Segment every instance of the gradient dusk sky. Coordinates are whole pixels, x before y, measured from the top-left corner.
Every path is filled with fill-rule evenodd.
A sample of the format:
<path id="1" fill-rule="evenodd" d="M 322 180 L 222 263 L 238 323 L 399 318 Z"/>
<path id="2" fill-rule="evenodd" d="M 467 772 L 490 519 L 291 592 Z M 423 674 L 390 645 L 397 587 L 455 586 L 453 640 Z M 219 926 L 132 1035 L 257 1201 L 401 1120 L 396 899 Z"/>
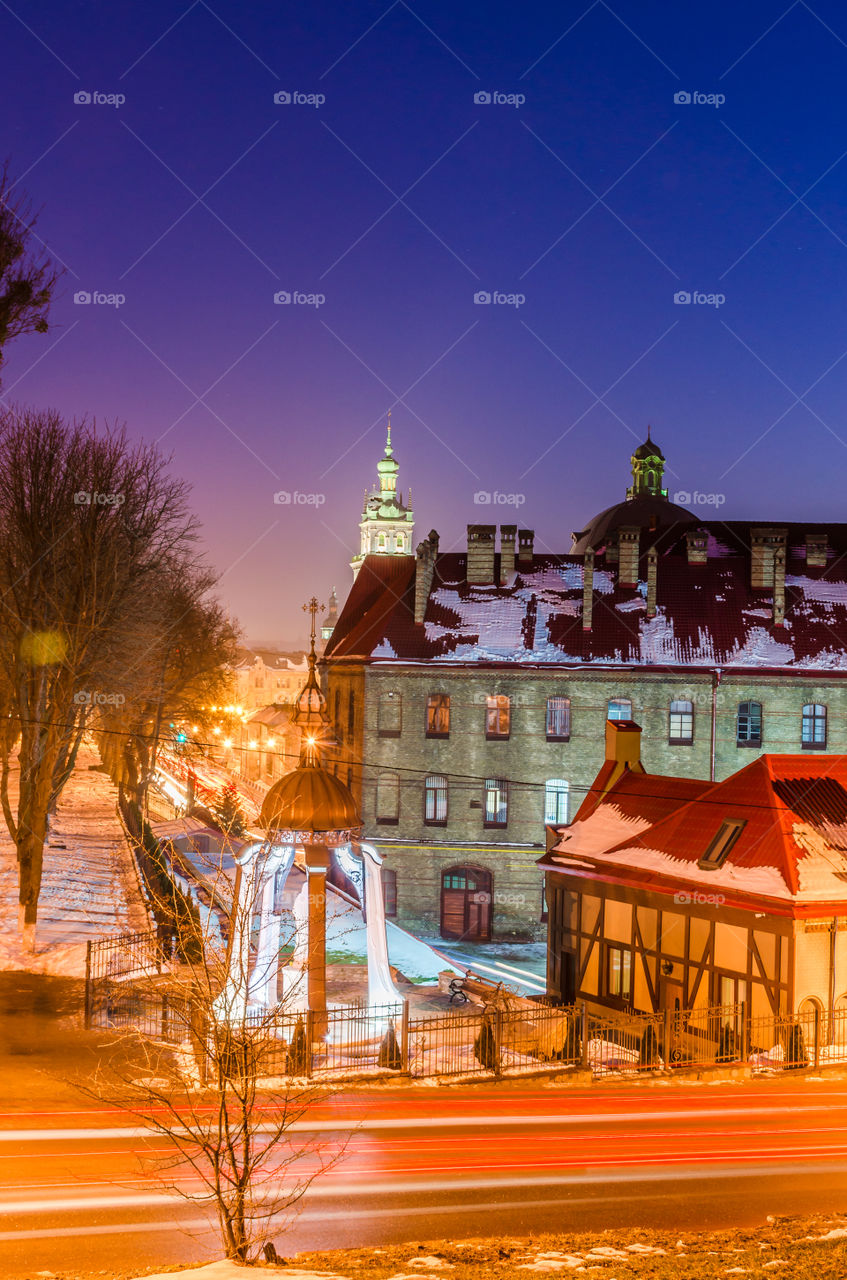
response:
<path id="1" fill-rule="evenodd" d="M 534 528 L 540 550 L 568 551 L 571 531 L 626 493 L 629 455 L 650 424 L 668 459 L 668 491 L 717 495 L 727 518 L 844 520 L 847 431 L 847 109 L 847 13 L 841 3 L 493 3 L 432 0 L 330 3 L 50 3 L 0 0 L 2 156 L 42 212 L 37 231 L 66 268 L 49 333 L 9 345 L 1 386 L 4 399 L 127 424 L 132 435 L 158 441 L 191 482 L 209 558 L 221 574 L 220 593 L 253 641 L 302 642 L 304 599 L 349 589 L 364 488 L 374 482 L 389 409 L 403 490 L 412 483 L 417 541 L 435 526 L 444 550 L 463 545 L 468 521 L 515 522 Z M 478 490 L 512 496 L 520 506 L 474 504 Z M 74 302 L 77 293 L 124 295 L 124 304 Z M 274 503 L 276 492 L 312 496 L 313 502 Z M 275 294 L 298 292 L 314 301 L 275 304 Z M 124 95 L 125 103 L 74 100 L 81 95 Z M 474 295 L 497 292 L 508 300 L 481 306 Z M 679 291 L 711 299 L 681 305 Z"/>

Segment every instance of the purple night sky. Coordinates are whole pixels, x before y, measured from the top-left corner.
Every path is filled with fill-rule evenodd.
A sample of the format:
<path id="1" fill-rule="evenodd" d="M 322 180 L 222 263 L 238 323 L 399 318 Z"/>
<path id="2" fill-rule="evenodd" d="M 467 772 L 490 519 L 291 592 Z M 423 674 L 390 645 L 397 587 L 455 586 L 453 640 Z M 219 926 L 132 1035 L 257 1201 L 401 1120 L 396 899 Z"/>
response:
<path id="1" fill-rule="evenodd" d="M 843 87 L 847 73 L 847 18 L 842 5 L 604 3 L 518 5 L 444 0 L 236 5 L 232 0 L 66 5 L 1 3 L 3 155 L 42 212 L 38 232 L 66 267 L 49 334 L 8 346 L 3 397 L 115 422 L 172 452 L 174 470 L 189 477 L 222 596 L 253 641 L 303 641 L 302 600 L 348 589 L 363 492 L 373 481 L 390 408 L 402 489 L 413 486 L 417 541 L 435 526 L 446 550 L 463 543 L 467 522 L 504 520 L 534 527 L 539 548 L 563 552 L 594 512 L 625 496 L 629 455 L 650 424 L 669 461 L 668 490 L 722 495 L 727 518 L 842 520 L 847 405 L 847 200 Z M 521 496 L 521 507 L 474 505 L 477 489 Z M 78 290 L 126 296 L 123 305 L 74 303 Z M 278 291 L 325 295 L 323 305 L 274 303 Z M 723 304 L 674 305 L 678 290 L 725 297 Z M 321 496 L 322 504 L 274 504 L 275 491 Z M 477 291 L 497 291 L 526 302 L 474 305 Z M 125 95 L 123 105 L 74 101 L 78 94 Z M 522 105 L 474 101 L 495 92 L 526 97 Z M 293 93 L 325 96 L 321 105 L 273 100 Z M 692 94 L 725 96 L 725 103 L 674 100 Z"/>

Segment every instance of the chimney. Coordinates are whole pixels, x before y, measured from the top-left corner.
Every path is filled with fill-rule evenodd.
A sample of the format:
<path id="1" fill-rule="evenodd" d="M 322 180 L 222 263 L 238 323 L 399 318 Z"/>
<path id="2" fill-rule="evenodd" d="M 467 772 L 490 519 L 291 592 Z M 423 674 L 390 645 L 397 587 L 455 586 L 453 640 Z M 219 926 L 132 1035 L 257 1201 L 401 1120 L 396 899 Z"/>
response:
<path id="1" fill-rule="evenodd" d="M 582 622 L 582 628 L 585 633 L 591 631 L 593 619 L 593 586 L 595 553 L 593 549 L 589 548 L 584 556 L 583 591 Z"/>
<path id="2" fill-rule="evenodd" d="M 605 545 L 605 560 L 607 565 L 617 564 L 619 560 L 619 544 L 617 531 L 608 535 Z"/>
<path id="3" fill-rule="evenodd" d="M 495 543 L 496 525 L 467 525 L 468 543 L 467 582 L 473 585 L 494 585 Z"/>
<path id="4" fill-rule="evenodd" d="M 655 546 L 651 546 L 648 552 L 647 599 L 647 619 L 656 617 L 657 607 L 656 601 L 657 587 L 657 565 L 658 555 Z"/>
<path id="5" fill-rule="evenodd" d="M 506 584 L 515 570 L 515 546 L 517 531 L 517 525 L 500 525 L 501 547 L 500 576 L 501 584 Z"/>
<path id="6" fill-rule="evenodd" d="M 826 532 L 818 532 L 814 533 L 807 533 L 805 537 L 806 549 L 806 567 L 826 567 L 828 547 L 828 536 Z"/>
<path id="7" fill-rule="evenodd" d="M 518 534 L 518 564 L 519 568 L 531 568 L 533 564 L 534 554 L 534 530 L 521 530 Z"/>
<path id="8" fill-rule="evenodd" d="M 773 567 L 773 619 L 774 625 L 783 625 L 785 617 L 785 573 L 786 555 L 784 547 L 780 547 L 774 552 Z"/>
<path id="9" fill-rule="evenodd" d="M 694 529 L 686 531 L 686 547 L 688 564 L 702 564 L 707 563 L 708 531 L 704 529 Z"/>
<path id="10" fill-rule="evenodd" d="M 780 546 L 784 551 L 787 534 L 787 529 L 783 527 L 751 527 L 751 589 L 762 589 L 772 587 L 774 582 L 774 553 Z"/>
<path id="11" fill-rule="evenodd" d="M 607 720 L 605 728 L 605 763 L 618 766 L 618 775 L 628 769 L 638 772 L 645 772 L 640 759 L 640 742 L 641 728 L 636 722 L 629 720 L 615 721 Z"/>
<path id="12" fill-rule="evenodd" d="M 624 526 L 619 529 L 619 568 L 618 573 L 619 585 L 633 587 L 637 585 L 638 579 L 638 568 L 640 544 L 640 528 L 636 526 Z"/>
<path id="13" fill-rule="evenodd" d="M 427 539 L 421 542 L 416 550 L 415 591 L 414 619 L 416 624 L 423 623 L 432 583 L 439 542 L 439 534 L 433 529 Z"/>

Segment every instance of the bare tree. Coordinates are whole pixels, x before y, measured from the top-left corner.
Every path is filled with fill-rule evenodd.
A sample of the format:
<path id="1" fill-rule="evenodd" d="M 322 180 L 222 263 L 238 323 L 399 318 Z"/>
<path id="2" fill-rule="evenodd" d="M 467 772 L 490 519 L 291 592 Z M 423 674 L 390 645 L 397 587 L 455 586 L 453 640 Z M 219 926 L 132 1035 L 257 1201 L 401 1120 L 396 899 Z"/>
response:
<path id="1" fill-rule="evenodd" d="M 239 634 L 221 604 L 208 595 L 215 581 L 214 575 L 191 560 L 173 561 L 145 591 L 136 608 L 129 609 L 125 635 L 115 654 L 115 671 L 107 682 L 122 690 L 118 701 L 100 703 L 94 710 L 101 755 L 114 780 L 128 798 L 142 809 L 155 766 L 158 747 L 170 724 L 191 720 L 201 734 L 212 726 L 211 707 L 226 699 L 230 678 L 225 667 L 234 661 Z"/>
<path id="2" fill-rule="evenodd" d="M 167 474 L 166 461 L 153 447 L 130 444 L 122 430 L 95 431 L 90 423 L 66 423 L 57 412 L 0 409 L 0 689 L 7 726 L 0 738 L 0 794 L 4 816 L 16 845 L 19 868 L 19 922 L 26 944 L 33 948 L 48 819 L 72 770 L 94 698 L 121 694 L 103 681 L 117 678 L 119 648 L 126 640 L 130 607 L 143 610 L 144 594 L 175 559 L 188 557 L 197 529 L 187 510 L 187 486 Z M 9 792 L 10 751 L 15 727 L 19 732 L 19 784 L 16 807 Z"/>
<path id="3" fill-rule="evenodd" d="M 3 348 L 8 341 L 20 335 L 33 332 L 44 333 L 48 330 L 48 309 L 59 275 L 45 249 L 33 243 L 38 240 L 34 230 L 37 219 L 24 192 L 14 194 L 17 183 L 10 177 L 8 161 L 0 167 L 0 367 L 3 360 Z"/>
<path id="4" fill-rule="evenodd" d="M 293 1009 L 290 994 L 268 1008 L 247 1001 L 249 969 L 268 962 L 267 950 L 248 962 L 229 938 L 250 937 L 254 909 L 266 902 L 268 848 L 264 848 L 238 881 L 237 900 L 233 903 L 233 886 L 216 861 L 205 865 L 212 907 L 202 920 L 195 914 L 184 918 L 182 928 L 195 934 L 191 947 L 183 937 L 169 961 L 129 948 L 113 957 L 114 980 L 108 997 L 110 1020 L 146 1028 L 119 1031 L 94 1077 L 73 1081 L 86 1097 L 129 1113 L 148 1132 L 159 1155 L 141 1155 L 142 1163 L 164 1186 L 196 1206 L 199 1200 L 215 1217 L 225 1256 L 243 1263 L 253 1261 L 263 1249 L 273 1258 L 269 1237 L 285 1229 L 312 1181 L 342 1159 L 349 1136 L 337 1135 L 333 1143 L 309 1133 L 309 1112 L 329 1091 L 309 1078 L 312 1058 L 308 1016 Z M 284 948 L 295 945 L 295 930 L 281 942 Z M 180 953 L 198 957 L 192 964 L 179 962 Z"/>

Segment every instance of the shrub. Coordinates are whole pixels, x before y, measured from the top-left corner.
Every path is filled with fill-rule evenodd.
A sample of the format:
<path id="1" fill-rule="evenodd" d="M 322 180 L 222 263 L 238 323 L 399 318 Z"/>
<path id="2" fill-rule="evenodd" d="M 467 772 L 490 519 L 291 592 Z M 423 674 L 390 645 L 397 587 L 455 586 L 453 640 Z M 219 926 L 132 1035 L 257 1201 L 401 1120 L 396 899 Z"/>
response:
<path id="1" fill-rule="evenodd" d="M 303 1076 L 307 1074 L 310 1063 L 310 1051 L 304 1024 L 302 1016 L 298 1016 L 292 1040 L 286 1054 L 285 1065 L 285 1074 L 292 1076 Z"/>
<path id="2" fill-rule="evenodd" d="M 496 1071 L 499 1066 L 499 1061 L 495 1035 L 490 1014 L 487 1007 L 483 1014 L 482 1022 L 479 1033 L 474 1042 L 474 1053 L 477 1060 L 483 1067 L 489 1070 Z"/>
<path id="3" fill-rule="evenodd" d="M 378 1066 L 398 1071 L 402 1066 L 402 1056 L 400 1047 L 397 1040 L 393 1020 L 390 1020 L 385 1035 L 382 1040 L 378 1056 Z"/>

